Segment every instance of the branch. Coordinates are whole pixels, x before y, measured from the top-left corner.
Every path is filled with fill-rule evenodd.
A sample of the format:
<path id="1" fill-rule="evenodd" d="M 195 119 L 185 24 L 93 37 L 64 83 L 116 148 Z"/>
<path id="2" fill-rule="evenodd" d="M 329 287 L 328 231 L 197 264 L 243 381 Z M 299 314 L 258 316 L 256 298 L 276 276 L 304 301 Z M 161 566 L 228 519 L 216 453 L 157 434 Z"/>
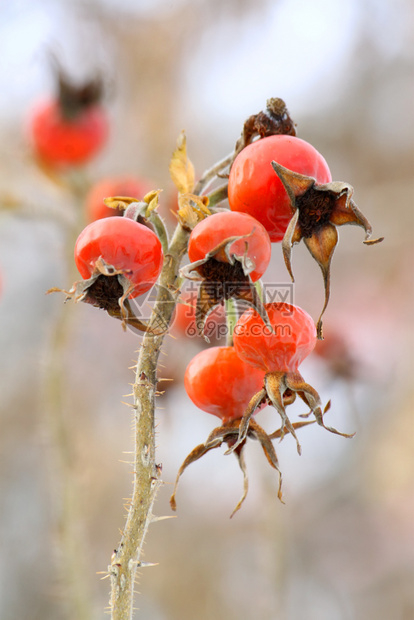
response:
<path id="1" fill-rule="evenodd" d="M 182 258 L 186 252 L 190 233 L 178 224 L 164 259 L 164 263 L 158 284 L 158 293 L 147 332 L 142 343 L 137 363 L 133 392 L 134 400 L 133 405 L 134 415 L 135 447 L 133 492 L 126 523 L 119 546 L 114 552 L 108 570 L 111 580 L 111 590 L 110 607 L 112 620 L 131 620 L 133 616 L 134 585 L 137 569 L 146 565 L 141 561 L 143 545 L 149 525 L 156 520 L 152 511 L 157 491 L 161 484 L 161 466 L 156 464 L 155 453 L 155 401 L 157 385 L 157 367 L 160 351 L 165 334 L 155 336 L 151 331 L 159 332 L 160 321 L 165 328 L 169 326 L 179 292 L 179 269 Z M 194 194 L 200 195 L 206 188 L 229 163 L 232 156 L 229 156 L 205 172 L 194 189 Z"/>
<path id="2" fill-rule="evenodd" d="M 206 171 L 196 185 L 194 189 L 193 193 L 200 196 L 215 179 L 226 167 L 230 165 L 234 157 L 234 151 L 228 155 L 216 164 Z"/>
<path id="3" fill-rule="evenodd" d="M 164 335 L 155 336 L 148 332 L 142 343 L 136 369 L 135 381 L 133 387 L 134 400 L 135 448 L 134 488 L 126 524 L 119 547 L 113 555 L 109 571 L 111 578 L 111 600 L 112 620 L 130 620 L 133 616 L 133 603 L 134 585 L 137 568 L 141 565 L 142 549 L 147 529 L 153 518 L 152 510 L 156 494 L 161 483 L 160 474 L 162 468 L 155 463 L 155 430 L 154 415 L 157 380 L 157 363 Z M 175 298 L 178 294 L 174 295 L 180 262 L 187 248 L 189 233 L 178 224 L 165 259 L 159 282 L 159 291 L 149 327 L 155 329 L 161 316 L 164 325 L 169 325 L 175 304 L 171 302 L 170 292 Z"/>

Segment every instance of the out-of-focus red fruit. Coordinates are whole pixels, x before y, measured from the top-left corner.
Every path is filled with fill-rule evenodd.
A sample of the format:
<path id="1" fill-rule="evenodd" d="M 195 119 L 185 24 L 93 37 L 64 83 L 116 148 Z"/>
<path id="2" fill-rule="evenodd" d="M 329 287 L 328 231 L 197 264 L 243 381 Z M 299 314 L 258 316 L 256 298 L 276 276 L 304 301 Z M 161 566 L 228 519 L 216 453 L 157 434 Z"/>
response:
<path id="1" fill-rule="evenodd" d="M 64 166 L 80 166 L 90 161 L 103 147 L 107 140 L 109 132 L 109 124 L 106 112 L 99 104 L 88 105 L 72 116 L 66 115 L 58 99 L 51 99 L 38 104 L 34 109 L 30 119 L 29 126 L 33 147 L 39 158 L 49 165 L 57 167 Z"/>
<path id="2" fill-rule="evenodd" d="M 324 340 L 318 340 L 314 351 L 324 362 L 333 376 L 348 379 L 355 379 L 361 374 L 362 366 L 361 360 L 358 359 L 357 352 L 352 348 L 350 343 L 346 337 L 337 330 L 332 329 L 328 330 L 324 329 Z"/>
<path id="3" fill-rule="evenodd" d="M 94 184 L 87 195 L 85 204 L 87 220 L 90 222 L 107 217 L 113 216 L 122 215 L 121 211 L 107 207 L 103 201 L 106 197 L 119 196 L 132 197 L 140 200 L 152 189 L 148 180 L 144 179 L 140 179 L 133 176 L 125 175 L 117 177 L 105 178 Z"/>

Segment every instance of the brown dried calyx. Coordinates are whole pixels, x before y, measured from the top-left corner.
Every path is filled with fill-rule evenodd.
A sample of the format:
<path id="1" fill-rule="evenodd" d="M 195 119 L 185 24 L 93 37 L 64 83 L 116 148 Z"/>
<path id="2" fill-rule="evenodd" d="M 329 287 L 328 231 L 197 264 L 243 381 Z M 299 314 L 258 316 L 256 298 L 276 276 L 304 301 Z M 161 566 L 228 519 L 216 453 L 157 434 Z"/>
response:
<path id="1" fill-rule="evenodd" d="M 225 422 L 220 426 L 214 429 L 207 438 L 206 442 L 195 447 L 186 458 L 179 469 L 172 494 L 170 499 L 170 503 L 172 510 L 176 511 L 176 500 L 175 498 L 180 477 L 188 466 L 199 459 L 212 449 L 220 447 L 225 442 L 228 446 L 229 450 L 232 450 L 237 458 L 241 470 L 243 474 L 243 494 L 230 516 L 230 518 L 240 509 L 247 495 L 248 489 L 248 481 L 247 470 L 243 452 L 246 442 L 246 437 L 259 441 L 265 455 L 271 467 L 277 471 L 279 475 L 278 498 L 283 504 L 282 495 L 282 477 L 276 452 L 272 443 L 272 439 L 278 438 L 283 439 L 280 429 L 269 435 L 264 430 L 254 419 L 249 420 L 244 440 L 235 447 L 239 434 L 241 418 Z M 303 421 L 293 424 L 294 430 L 314 423 L 312 421 Z"/>
<path id="2" fill-rule="evenodd" d="M 208 315 L 216 305 L 222 304 L 229 299 L 239 300 L 256 309 L 266 325 L 273 331 L 269 321 L 267 313 L 256 289 L 252 282 L 249 274 L 254 270 L 255 266 L 247 254 L 247 240 L 246 244 L 246 252 L 241 256 L 233 254 L 231 249 L 235 241 L 242 239 L 247 239 L 250 235 L 241 235 L 227 238 L 217 246 L 202 259 L 188 264 L 180 270 L 182 276 L 191 280 L 200 281 L 195 314 L 195 321 L 198 334 L 208 342 L 208 338 L 204 333 L 204 325 Z"/>
<path id="3" fill-rule="evenodd" d="M 60 106 L 64 116 L 68 118 L 73 118 L 79 115 L 87 108 L 98 103 L 102 100 L 103 92 L 103 83 L 100 77 L 96 77 L 89 81 L 81 85 L 76 85 L 69 81 L 67 76 L 59 75 L 59 95 L 58 95 Z"/>
<path id="4" fill-rule="evenodd" d="M 148 332 L 158 335 L 165 333 L 167 326 L 158 325 L 156 329 L 150 330 L 148 326 L 135 316 L 128 298 L 135 286 L 128 278 L 128 271 L 119 270 L 105 262 L 101 257 L 96 261 L 94 271 L 89 279 L 76 281 L 69 291 L 56 287 L 49 289 L 46 293 L 61 292 L 66 294 L 65 302 L 72 299 L 75 303 L 83 302 L 104 310 L 112 317 L 121 320 L 123 329 L 129 326 L 143 332 Z"/>
<path id="5" fill-rule="evenodd" d="M 264 386 L 257 394 L 253 395 L 243 415 L 239 418 L 224 422 L 210 433 L 205 443 L 197 445 L 185 459 L 178 472 L 170 502 L 171 508 L 176 511 L 176 502 L 175 498 L 178 484 L 182 474 L 189 465 L 199 459 L 212 449 L 220 447 L 224 443 L 228 445 L 225 455 L 234 453 L 237 458 L 243 474 L 244 482 L 243 494 L 232 513 L 231 517 L 239 510 L 246 497 L 248 489 L 248 482 L 246 466 L 243 452 L 248 438 L 258 440 L 269 463 L 279 474 L 278 498 L 282 501 L 282 477 L 276 452 L 272 443 L 273 438 L 282 440 L 287 434 L 291 434 L 296 441 L 298 453 L 301 454 L 301 448 L 296 433 L 298 429 L 316 423 L 332 433 L 349 438 L 355 435 L 340 432 L 334 428 L 325 424 L 324 417 L 329 410 L 331 405 L 330 400 L 322 410 L 320 398 L 316 390 L 306 383 L 298 372 L 286 373 L 267 373 L 264 379 Z M 270 405 L 276 408 L 281 417 L 281 426 L 269 435 L 251 416 L 263 405 Z M 315 419 L 291 423 L 286 413 L 285 408 L 295 402 L 297 394 L 310 409 L 307 413 L 298 415 L 302 418 L 308 418 L 313 412 Z"/>
<path id="6" fill-rule="evenodd" d="M 245 441 L 253 415 L 262 404 L 267 404 L 275 408 L 281 419 L 281 427 L 270 436 L 271 439 L 277 436 L 283 439 L 286 433 L 290 433 L 296 442 L 298 455 L 301 455 L 301 446 L 295 432 L 297 425 L 291 422 L 286 411 L 286 407 L 294 403 L 298 395 L 309 408 L 309 412 L 299 416 L 305 418 L 313 414 L 316 423 L 328 431 L 346 438 L 352 438 L 356 433 L 350 434 L 338 431 L 335 427 L 325 425 L 324 416 L 332 406 L 330 400 L 323 409 L 320 396 L 316 390 L 304 380 L 299 372 L 291 372 L 273 371 L 265 375 L 263 388 L 252 397 L 242 417 L 239 421 L 239 435 L 237 439 L 225 454 L 229 454 L 234 451 Z"/>
<path id="7" fill-rule="evenodd" d="M 63 116 L 69 119 L 73 119 L 80 114 L 87 108 L 97 104 L 102 101 L 104 93 L 104 86 L 102 77 L 98 74 L 82 84 L 75 84 L 65 71 L 60 63 L 53 53 L 51 56 L 51 62 L 57 85 L 58 93 L 58 99 Z"/>
<path id="8" fill-rule="evenodd" d="M 272 166 L 285 188 L 290 200 L 292 212 L 292 218 L 287 229 L 282 242 L 282 247 L 285 263 L 293 282 L 294 280 L 291 262 L 291 253 L 292 247 L 303 239 L 309 251 L 320 267 L 323 275 L 325 291 L 325 301 L 317 323 L 318 338 L 322 340 L 322 317 L 328 304 L 330 293 L 330 264 L 338 239 L 337 226 L 352 224 L 362 227 L 365 232 L 364 244 L 371 245 L 381 242 L 383 237 L 372 239 L 372 228 L 369 222 L 359 210 L 352 198 L 354 188 L 346 182 L 333 182 L 325 184 L 318 184 L 315 179 L 292 171 L 273 161 Z"/>
<path id="9" fill-rule="evenodd" d="M 252 115 L 245 121 L 241 136 L 237 142 L 235 148 L 235 156 L 256 138 L 262 138 L 274 135 L 296 135 L 295 124 L 291 118 L 285 103 L 281 98 L 269 98 L 266 103 L 266 109 L 254 115 Z"/>

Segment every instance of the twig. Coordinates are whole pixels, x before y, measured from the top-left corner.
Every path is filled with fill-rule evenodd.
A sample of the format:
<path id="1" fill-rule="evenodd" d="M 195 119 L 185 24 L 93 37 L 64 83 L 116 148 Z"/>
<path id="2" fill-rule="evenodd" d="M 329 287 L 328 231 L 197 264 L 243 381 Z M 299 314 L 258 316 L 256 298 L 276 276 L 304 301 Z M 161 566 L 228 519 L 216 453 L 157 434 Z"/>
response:
<path id="1" fill-rule="evenodd" d="M 144 337 L 139 353 L 133 390 L 134 399 L 133 406 L 134 413 L 135 447 L 133 492 L 126 523 L 119 546 L 114 552 L 108 570 L 111 580 L 111 591 L 110 604 L 112 620 L 131 620 L 133 616 L 134 585 L 137 569 L 145 565 L 141 560 L 144 540 L 149 526 L 155 519 L 152 511 L 157 491 L 161 483 L 161 467 L 156 464 L 155 447 L 155 401 L 157 385 L 157 365 L 164 334 L 156 336 L 150 333 L 153 328 L 156 332 L 161 320 L 163 326 L 169 326 L 179 292 L 179 266 L 186 251 L 190 233 L 178 223 L 164 260 L 164 264 L 159 281 L 158 293 L 149 325 L 149 330 Z M 230 156 L 206 171 L 194 189 L 194 193 L 199 195 L 206 187 L 231 160 Z"/>
<path id="2" fill-rule="evenodd" d="M 143 339 L 138 360 L 133 388 L 134 400 L 135 449 L 134 484 L 132 498 L 125 528 L 118 548 L 113 555 L 109 571 L 111 578 L 111 597 L 110 602 L 113 620 L 130 620 L 133 616 L 133 599 L 136 570 L 140 566 L 144 539 L 149 525 L 153 519 L 152 509 L 157 491 L 161 483 L 161 469 L 155 462 L 155 427 L 154 414 L 158 359 L 164 335 L 155 336 L 148 332 Z M 150 323 L 149 329 L 155 328 L 161 318 L 164 325 L 169 326 L 175 303 L 171 303 L 171 294 L 177 281 L 180 262 L 186 250 L 189 233 L 179 225 L 174 233 L 159 281 L 159 291 Z"/>
<path id="3" fill-rule="evenodd" d="M 211 167 L 209 170 L 205 171 L 201 179 L 199 180 L 194 189 L 194 194 L 199 195 L 206 191 L 207 187 L 213 182 L 220 172 L 228 166 L 232 162 L 234 155 L 234 151 Z"/>

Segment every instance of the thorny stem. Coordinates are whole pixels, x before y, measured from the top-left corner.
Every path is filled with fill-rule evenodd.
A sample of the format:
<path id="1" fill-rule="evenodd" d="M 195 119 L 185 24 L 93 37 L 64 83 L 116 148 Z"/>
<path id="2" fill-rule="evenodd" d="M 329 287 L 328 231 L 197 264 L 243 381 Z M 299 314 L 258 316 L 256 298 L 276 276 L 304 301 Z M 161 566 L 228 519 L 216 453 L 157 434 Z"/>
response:
<path id="1" fill-rule="evenodd" d="M 150 523 L 156 519 L 152 511 L 157 491 L 161 483 L 161 467 L 156 464 L 155 455 L 155 402 L 157 386 L 157 364 L 164 335 L 154 336 L 149 331 L 144 337 L 139 354 L 133 388 L 133 401 L 135 440 L 134 475 L 133 491 L 126 523 L 119 546 L 114 553 L 108 570 L 111 580 L 111 593 L 110 604 L 112 620 L 131 620 L 133 616 L 134 585 L 137 569 L 145 564 L 141 561 L 143 544 Z M 164 264 L 159 281 L 159 291 L 148 329 L 158 324 L 161 316 L 163 325 L 168 326 L 176 304 L 171 302 L 171 294 L 175 302 L 179 294 L 179 268 L 181 260 L 187 249 L 189 233 L 179 224 L 175 231 L 164 260 Z M 194 193 L 200 194 L 206 186 L 228 163 L 229 157 L 207 171 L 197 184 Z"/>
<path id="2" fill-rule="evenodd" d="M 155 418 L 154 414 L 157 383 L 157 366 L 163 335 L 157 337 L 148 332 L 143 340 L 139 354 L 133 388 L 134 400 L 133 404 L 135 432 L 135 455 L 133 492 L 125 528 L 118 549 L 114 552 L 109 570 L 111 578 L 111 597 L 110 601 L 113 620 L 130 620 L 133 616 L 133 598 L 136 570 L 140 566 L 143 544 L 148 527 L 153 519 L 152 509 L 157 491 L 161 483 L 160 476 L 160 468 L 155 461 Z M 169 252 L 166 256 L 159 283 L 159 291 L 150 323 L 149 329 L 157 322 L 157 317 L 162 316 L 164 325 L 169 325 L 174 306 L 170 302 L 167 290 L 172 291 L 178 276 L 178 270 L 181 259 L 186 250 L 189 233 L 179 225 L 176 230 L 170 245 Z"/>

